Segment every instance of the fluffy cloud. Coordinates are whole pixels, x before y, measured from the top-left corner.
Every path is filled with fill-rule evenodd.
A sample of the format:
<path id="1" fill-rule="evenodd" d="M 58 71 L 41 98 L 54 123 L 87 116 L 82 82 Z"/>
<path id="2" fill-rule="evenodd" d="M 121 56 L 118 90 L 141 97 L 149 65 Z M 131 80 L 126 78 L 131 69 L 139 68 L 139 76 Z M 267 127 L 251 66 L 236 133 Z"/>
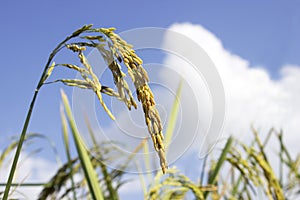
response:
<path id="1" fill-rule="evenodd" d="M 241 57 L 230 52 L 223 47 L 222 43 L 215 35 L 199 25 L 195 25 L 188 23 L 175 24 L 170 27 L 171 30 L 178 32 L 190 38 L 203 48 L 214 63 L 222 79 L 225 91 L 226 99 L 226 118 L 224 124 L 223 134 L 232 134 L 240 138 L 249 139 L 250 127 L 252 125 L 259 130 L 261 134 L 266 133 L 272 126 L 278 130 L 283 129 L 287 144 L 291 147 L 295 153 L 299 150 L 297 142 L 300 138 L 300 128 L 299 124 L 300 120 L 300 108 L 297 103 L 300 99 L 300 66 L 285 65 L 281 69 L 279 79 L 273 80 L 269 73 L 261 66 L 250 66 L 249 62 Z M 188 64 L 184 64 L 178 56 L 170 55 L 165 59 L 165 64 L 186 71 L 188 69 Z M 171 41 L 166 37 L 166 45 L 169 49 L 176 45 L 176 41 Z M 191 105 L 188 99 L 183 99 L 182 104 Z M 200 118 L 210 113 L 205 111 L 201 113 Z M 199 104 L 209 105 L 200 99 Z M 179 44 L 183 49 L 185 44 Z"/>

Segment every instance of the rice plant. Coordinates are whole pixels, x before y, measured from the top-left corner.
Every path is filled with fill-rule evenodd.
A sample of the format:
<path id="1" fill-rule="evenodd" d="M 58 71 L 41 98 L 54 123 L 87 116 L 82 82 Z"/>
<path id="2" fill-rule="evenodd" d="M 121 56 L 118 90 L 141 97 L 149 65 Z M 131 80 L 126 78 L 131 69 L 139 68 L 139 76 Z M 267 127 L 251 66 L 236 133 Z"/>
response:
<path id="1" fill-rule="evenodd" d="M 60 43 L 52 52 L 49 57 L 39 82 L 35 90 L 33 98 L 29 108 L 20 138 L 7 183 L 3 198 L 7 199 L 18 161 L 29 123 L 36 98 L 40 89 L 46 82 L 55 68 L 59 66 L 68 68 L 76 71 L 80 73 L 83 79 L 82 80 L 74 79 L 60 79 L 53 82 L 61 82 L 69 86 L 73 86 L 85 89 L 91 89 L 96 95 L 100 103 L 112 120 L 116 119 L 106 105 L 102 98 L 102 94 L 113 96 L 124 102 L 128 108 L 137 107 L 127 83 L 124 79 L 125 73 L 122 71 L 119 63 L 123 62 L 127 66 L 128 72 L 133 82 L 138 95 L 138 99 L 142 104 L 143 110 L 145 114 L 145 120 L 150 134 L 152 138 L 155 149 L 158 153 L 163 173 L 167 167 L 164 151 L 162 128 L 159 114 L 156 108 L 153 94 L 148 85 L 149 79 L 146 72 L 142 66 L 142 61 L 135 53 L 131 46 L 114 33 L 115 28 L 93 28 L 92 25 L 86 25 L 74 32 Z M 114 91 L 112 88 L 102 85 L 85 56 L 84 51 L 88 48 L 97 48 L 101 53 L 113 75 L 114 81 L 118 91 Z M 68 63 L 56 64 L 52 59 L 64 48 L 69 49 L 77 55 L 83 67 Z M 108 51 L 103 47 L 108 46 Z"/>
<path id="2" fill-rule="evenodd" d="M 163 137 L 161 120 L 155 104 L 154 96 L 148 84 L 149 78 L 142 64 L 142 59 L 134 52 L 133 47 L 117 35 L 114 28 L 94 28 L 90 25 L 85 25 L 64 39 L 51 53 L 35 90 L 27 115 L 20 138 L 11 142 L 0 154 L 0 170 L 7 157 L 16 150 L 8 179 L 2 186 L 5 186 L 5 190 L 0 192 L 2 199 L 7 200 L 12 193 L 11 187 L 16 185 L 16 190 L 27 183 L 13 184 L 13 179 L 23 144 L 37 137 L 45 137 L 40 134 L 26 134 L 34 105 L 38 94 L 43 85 L 60 82 L 66 85 L 91 90 L 95 93 L 103 109 L 111 119 L 116 119 L 105 103 L 101 95 L 107 95 L 123 102 L 128 109 L 137 108 L 137 104 L 125 79 L 125 73 L 121 70 L 121 65 L 126 66 L 127 71 L 135 87 L 138 100 L 142 106 L 146 124 L 155 149 L 158 154 L 162 170 L 149 175 L 139 174 L 144 193 L 144 199 L 255 199 L 259 198 L 270 199 L 295 199 L 300 198 L 300 151 L 295 159 L 291 155 L 287 146 L 283 141 L 283 133 L 271 129 L 266 138 L 262 139 L 258 132 L 253 128 L 253 140 L 251 144 L 246 144 L 232 137 L 227 138 L 226 142 L 220 150 L 216 149 L 217 160 L 211 154 L 206 156 L 202 163 L 202 170 L 198 181 L 193 181 L 177 169 L 175 165 L 169 168 L 165 156 L 167 147 L 171 140 L 176 122 L 179 104 L 176 99 L 180 99 L 182 84 L 179 85 L 166 130 L 166 142 Z M 110 169 L 104 164 L 106 159 L 119 159 L 123 156 L 120 152 L 116 153 L 121 157 L 113 157 L 112 151 L 119 151 L 110 144 L 96 142 L 94 130 L 89 126 L 88 115 L 85 119 L 93 146 L 88 149 L 81 138 L 75 123 L 66 95 L 62 92 L 63 105 L 61 109 L 61 118 L 64 147 L 67 159 L 47 183 L 36 184 L 43 187 L 37 199 L 119 199 L 119 189 L 127 182 L 125 169 L 127 168 L 137 152 L 142 151 L 149 152 L 144 139 L 117 169 Z M 84 53 L 91 48 L 97 48 L 101 54 L 111 72 L 117 91 L 101 83 L 87 59 Z M 82 79 L 61 79 L 49 81 L 50 76 L 57 67 L 75 71 L 79 73 Z M 54 58 L 63 48 L 76 55 L 82 66 L 69 63 L 54 63 Z M 278 153 L 270 156 L 270 147 L 269 142 L 272 138 L 278 142 Z M 76 154 L 72 155 L 70 151 L 70 135 L 72 136 L 76 149 Z M 271 163 L 274 158 L 278 159 L 279 165 L 279 172 L 275 171 Z M 149 167 L 149 158 L 145 157 L 145 166 Z M 144 181 L 147 177 L 150 182 L 149 186 Z"/>

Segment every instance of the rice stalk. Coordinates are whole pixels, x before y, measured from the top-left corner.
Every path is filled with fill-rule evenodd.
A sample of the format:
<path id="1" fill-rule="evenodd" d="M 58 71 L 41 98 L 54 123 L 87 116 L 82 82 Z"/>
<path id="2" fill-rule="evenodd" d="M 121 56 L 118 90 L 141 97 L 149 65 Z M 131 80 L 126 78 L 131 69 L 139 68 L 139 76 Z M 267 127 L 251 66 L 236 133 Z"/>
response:
<path id="1" fill-rule="evenodd" d="M 138 99 L 142 102 L 146 123 L 148 126 L 155 148 L 158 153 L 163 172 L 165 172 L 167 165 L 164 150 L 162 130 L 159 114 L 155 107 L 154 97 L 147 83 L 149 80 L 146 72 L 141 65 L 142 61 L 134 52 L 129 45 L 113 32 L 113 29 L 96 29 L 92 28 L 92 25 L 86 25 L 75 31 L 61 42 L 57 46 L 50 54 L 39 81 L 37 85 L 25 120 L 9 175 L 3 198 L 7 200 L 12 182 L 27 130 L 35 102 L 40 89 L 50 77 L 55 67 L 59 66 L 52 61 L 56 54 L 64 48 L 66 48 L 78 54 L 78 57 L 81 63 L 85 67 L 81 68 L 75 65 L 67 64 L 61 66 L 72 69 L 79 72 L 85 81 L 60 79 L 59 81 L 67 85 L 93 90 L 102 106 L 111 118 L 114 119 L 113 115 L 107 107 L 102 98 L 101 92 L 117 98 L 125 102 L 129 109 L 132 106 L 136 108 L 135 102 L 124 78 L 124 73 L 122 73 L 120 67 L 116 61 L 109 64 L 109 67 L 113 74 L 115 84 L 118 89 L 117 93 L 110 88 L 102 85 L 93 71 L 83 53 L 88 47 L 99 47 L 103 46 L 107 43 L 113 56 L 107 54 L 105 56 L 105 51 L 103 50 L 103 57 L 109 59 L 108 55 L 111 57 L 115 57 L 119 62 L 124 61 L 124 63 L 128 68 L 128 72 L 132 79 L 136 88 L 138 95 Z M 83 35 L 92 33 L 106 35 L 112 41 L 113 45 L 112 45 L 106 41 L 103 36 L 99 35 L 94 36 L 90 35 Z M 84 40 L 86 41 L 81 41 L 69 42 L 75 38 Z M 96 39 L 99 43 L 95 42 Z"/>
<path id="2" fill-rule="evenodd" d="M 14 175 L 17 168 L 17 164 L 20 156 L 21 151 L 25 138 L 27 131 L 27 130 L 32 113 L 35 102 L 40 89 L 43 85 L 44 83 L 50 75 L 51 69 L 49 72 L 49 68 L 51 68 L 50 64 L 55 55 L 59 52 L 67 41 L 78 36 L 84 32 L 91 28 L 92 25 L 85 25 L 71 34 L 71 35 L 66 38 L 60 43 L 57 46 L 52 52 L 49 57 L 39 81 L 37 85 L 27 113 L 25 121 L 22 130 L 18 144 L 13 161 L 9 174 L 9 175 L 3 196 L 3 200 L 7 200 L 9 195 L 10 190 Z"/>

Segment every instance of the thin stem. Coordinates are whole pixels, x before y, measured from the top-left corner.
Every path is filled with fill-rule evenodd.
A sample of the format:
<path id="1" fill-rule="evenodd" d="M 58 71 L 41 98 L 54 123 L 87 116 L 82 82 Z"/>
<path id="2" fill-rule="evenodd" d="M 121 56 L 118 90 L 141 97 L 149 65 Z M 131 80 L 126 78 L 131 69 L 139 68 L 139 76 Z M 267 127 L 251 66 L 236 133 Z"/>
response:
<path id="1" fill-rule="evenodd" d="M 92 26 L 90 25 L 86 26 L 84 26 L 76 31 L 74 32 L 59 44 L 52 52 L 49 57 L 39 81 L 35 90 L 32 101 L 31 101 L 30 105 L 23 128 L 21 134 L 16 151 L 11 168 L 7 182 L 4 193 L 3 200 L 7 200 L 9 195 L 10 188 L 12 184 L 12 182 L 19 158 L 26 134 L 27 130 L 30 120 L 33 109 L 39 90 L 42 86 L 45 80 L 44 78 L 46 74 L 51 62 L 54 57 L 64 46 L 67 41 L 79 35 L 83 32 L 87 30 Z"/>
<path id="2" fill-rule="evenodd" d="M 4 193 L 3 200 L 7 200 L 8 198 L 10 188 L 12 184 L 12 182 L 16 168 L 17 164 L 20 154 L 21 150 L 26 134 L 26 133 L 31 116 L 35 101 L 39 90 L 35 90 L 35 92 L 29 108 L 25 122 L 23 128 L 17 148 L 14 158 L 13 162 L 9 175 L 5 189 Z"/>

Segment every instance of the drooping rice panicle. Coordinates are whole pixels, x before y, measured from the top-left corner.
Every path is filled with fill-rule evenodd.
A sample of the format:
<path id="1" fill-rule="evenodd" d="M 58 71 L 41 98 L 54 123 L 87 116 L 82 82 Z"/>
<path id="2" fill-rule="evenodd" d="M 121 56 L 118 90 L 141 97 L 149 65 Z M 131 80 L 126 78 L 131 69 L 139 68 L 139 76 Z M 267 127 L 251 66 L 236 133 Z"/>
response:
<path id="1" fill-rule="evenodd" d="M 133 82 L 136 89 L 138 99 L 141 103 L 143 108 L 146 123 L 154 145 L 155 150 L 156 150 L 160 159 L 160 163 L 163 173 L 165 173 L 168 166 L 167 165 L 163 140 L 162 127 L 160 116 L 156 108 L 155 103 L 154 96 L 148 84 L 149 80 L 147 73 L 142 65 L 142 60 L 136 55 L 134 50 L 132 49 L 132 45 L 130 45 L 113 32 L 113 28 L 106 29 L 102 28 L 103 29 L 98 29 L 102 32 L 111 40 L 112 45 L 110 45 L 110 49 L 118 56 L 120 56 L 126 66 L 127 66 L 128 72 Z"/>

